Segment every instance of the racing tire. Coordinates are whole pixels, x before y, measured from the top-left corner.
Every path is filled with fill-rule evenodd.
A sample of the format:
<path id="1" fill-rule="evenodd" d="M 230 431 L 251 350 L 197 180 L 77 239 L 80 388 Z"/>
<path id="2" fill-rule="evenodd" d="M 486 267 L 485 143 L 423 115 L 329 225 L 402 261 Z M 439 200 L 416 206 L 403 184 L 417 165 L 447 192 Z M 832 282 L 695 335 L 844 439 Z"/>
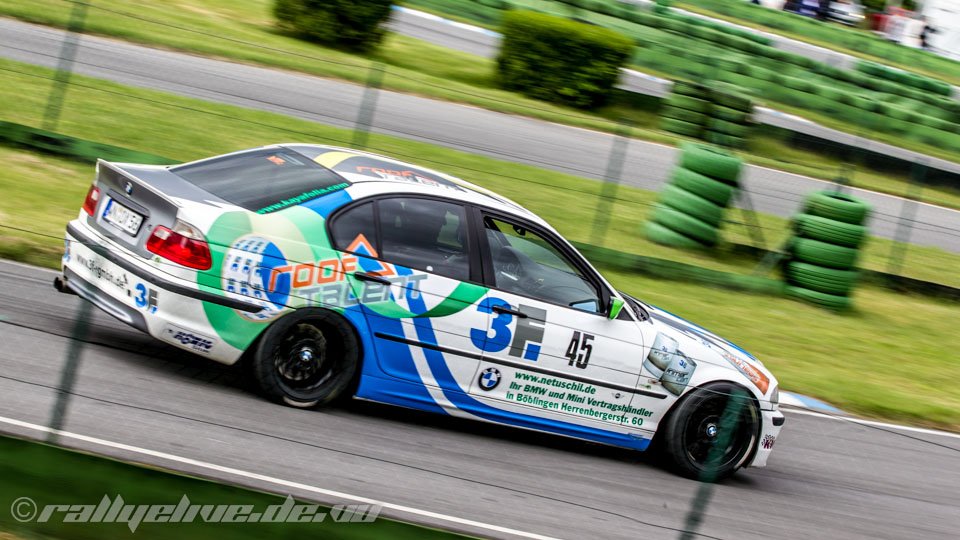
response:
<path id="1" fill-rule="evenodd" d="M 665 131 L 693 138 L 697 137 L 701 134 L 703 129 L 701 125 L 665 117 L 661 122 L 661 126 Z"/>
<path id="2" fill-rule="evenodd" d="M 853 303 L 849 296 L 825 293 L 808 289 L 802 287 L 788 286 L 786 290 L 787 295 L 802 300 L 833 310 L 838 311 L 849 309 Z"/>
<path id="3" fill-rule="evenodd" d="M 853 196 L 837 192 L 821 191 L 808 196 L 805 208 L 807 213 L 817 216 L 856 225 L 862 225 L 866 219 L 870 206 L 865 202 Z"/>
<path id="4" fill-rule="evenodd" d="M 729 204 L 735 192 L 735 187 L 721 181 L 682 167 L 678 167 L 674 170 L 671 180 L 672 185 L 704 198 L 722 207 L 726 208 Z"/>
<path id="5" fill-rule="evenodd" d="M 709 145 L 688 143 L 682 145 L 681 167 L 685 168 L 731 185 L 736 186 L 742 167 L 742 160 L 725 151 Z"/>
<path id="6" fill-rule="evenodd" d="M 725 121 L 740 124 L 744 124 L 750 121 L 750 115 L 745 112 L 718 105 L 712 108 L 711 115 L 715 118 Z"/>
<path id="7" fill-rule="evenodd" d="M 794 238 L 792 242 L 792 253 L 797 261 L 809 263 L 830 268 L 847 270 L 855 265 L 858 253 L 856 249 L 804 238 Z"/>
<path id="8" fill-rule="evenodd" d="M 672 467 L 678 473 L 689 478 L 706 482 L 720 481 L 730 476 L 746 463 L 758 441 L 761 423 L 760 412 L 756 402 L 745 388 L 730 382 L 721 382 L 692 390 L 675 405 L 663 427 L 662 445 Z"/>
<path id="9" fill-rule="evenodd" d="M 701 113 L 707 113 L 710 108 L 710 102 L 701 99 L 678 95 L 670 95 L 665 100 L 664 104 L 669 106 Z"/>
<path id="10" fill-rule="evenodd" d="M 673 185 L 667 185 L 661 193 L 661 198 L 660 202 L 664 205 L 692 216 L 714 227 L 718 227 L 722 220 L 724 208 L 710 201 L 695 194 Z"/>
<path id="11" fill-rule="evenodd" d="M 661 205 L 657 205 L 653 215 L 653 221 L 658 223 L 674 231 L 689 237 L 704 245 L 711 246 L 715 245 L 719 239 L 719 235 L 717 229 L 709 224 L 704 222 L 697 218 L 680 211 Z"/>
<path id="12" fill-rule="evenodd" d="M 653 221 L 649 221 L 644 224 L 644 231 L 646 238 L 658 244 L 675 247 L 686 248 L 704 248 L 703 244 L 682 234 Z"/>
<path id="13" fill-rule="evenodd" d="M 707 125 L 708 129 L 715 132 L 741 138 L 745 137 L 749 132 L 749 126 L 726 121 L 714 118 L 716 119 L 711 119 Z"/>
<path id="14" fill-rule="evenodd" d="M 351 326 L 338 314 L 323 309 L 303 308 L 281 318 L 270 326 L 257 341 L 250 362 L 253 378 L 262 394 L 270 400 L 298 408 L 307 408 L 329 404 L 345 393 L 353 384 L 360 359 L 360 344 Z"/>
<path id="15" fill-rule="evenodd" d="M 752 113 L 753 107 L 753 102 L 750 98 L 740 95 L 724 92 L 715 92 L 712 96 L 712 100 L 714 104 L 719 105 L 743 112 L 748 113 Z"/>
<path id="16" fill-rule="evenodd" d="M 682 96 L 685 96 L 702 100 L 708 97 L 709 91 L 705 86 L 695 83 L 683 81 L 675 81 L 671 89 L 671 93 Z"/>
<path id="17" fill-rule="evenodd" d="M 800 237 L 826 242 L 841 246 L 855 248 L 861 245 L 868 229 L 860 225 L 855 225 L 823 217 L 807 214 L 798 214 L 794 219 L 794 229 Z"/>
<path id="18" fill-rule="evenodd" d="M 790 262 L 787 268 L 787 279 L 789 283 L 811 290 L 829 294 L 845 296 L 849 294 L 856 282 L 859 272 L 848 270 L 839 270 L 798 262 Z"/>
<path id="19" fill-rule="evenodd" d="M 669 118 L 694 124 L 701 125 L 706 124 L 708 117 L 706 114 L 684 109 L 673 107 L 666 107 L 661 113 L 662 118 Z"/>
<path id="20" fill-rule="evenodd" d="M 741 148 L 745 146 L 745 138 L 709 130 L 705 132 L 705 139 L 709 142 L 716 145 L 732 148 Z"/>

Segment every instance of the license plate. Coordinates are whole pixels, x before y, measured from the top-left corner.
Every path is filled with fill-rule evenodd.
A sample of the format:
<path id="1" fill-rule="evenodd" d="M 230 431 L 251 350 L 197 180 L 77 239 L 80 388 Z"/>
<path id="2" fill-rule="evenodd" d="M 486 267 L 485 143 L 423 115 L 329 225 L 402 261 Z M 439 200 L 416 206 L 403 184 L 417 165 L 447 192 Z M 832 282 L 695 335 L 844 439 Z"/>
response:
<path id="1" fill-rule="evenodd" d="M 133 211 L 109 197 L 102 215 L 103 220 L 119 228 L 132 236 L 136 235 L 143 221 L 143 216 Z"/>

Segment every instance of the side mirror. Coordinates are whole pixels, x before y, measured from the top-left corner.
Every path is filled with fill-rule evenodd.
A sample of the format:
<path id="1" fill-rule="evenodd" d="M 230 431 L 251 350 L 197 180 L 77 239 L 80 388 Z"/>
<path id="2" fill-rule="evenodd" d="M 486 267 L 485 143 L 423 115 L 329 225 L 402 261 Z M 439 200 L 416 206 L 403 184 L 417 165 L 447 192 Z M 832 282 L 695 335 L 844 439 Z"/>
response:
<path id="1" fill-rule="evenodd" d="M 610 307 L 608 314 L 608 319 L 612 320 L 616 319 L 619 315 L 623 308 L 625 303 L 622 299 L 615 297 L 611 297 Z"/>

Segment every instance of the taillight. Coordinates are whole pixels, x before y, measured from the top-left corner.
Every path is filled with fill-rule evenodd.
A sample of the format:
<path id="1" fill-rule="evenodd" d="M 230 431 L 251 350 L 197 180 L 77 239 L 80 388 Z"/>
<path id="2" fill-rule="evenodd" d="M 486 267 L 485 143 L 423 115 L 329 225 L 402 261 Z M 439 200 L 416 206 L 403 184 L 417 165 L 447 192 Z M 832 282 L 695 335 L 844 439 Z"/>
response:
<path id="1" fill-rule="evenodd" d="M 209 246 L 201 233 L 194 227 L 178 220 L 172 230 L 163 226 L 156 226 L 147 241 L 146 246 L 147 250 L 161 257 L 190 268 L 201 270 L 206 270 L 212 267 L 212 260 Z"/>
<path id="2" fill-rule="evenodd" d="M 91 185 L 83 205 L 83 209 L 88 215 L 92 216 L 95 214 L 97 205 L 100 197 L 100 189 L 94 185 Z"/>

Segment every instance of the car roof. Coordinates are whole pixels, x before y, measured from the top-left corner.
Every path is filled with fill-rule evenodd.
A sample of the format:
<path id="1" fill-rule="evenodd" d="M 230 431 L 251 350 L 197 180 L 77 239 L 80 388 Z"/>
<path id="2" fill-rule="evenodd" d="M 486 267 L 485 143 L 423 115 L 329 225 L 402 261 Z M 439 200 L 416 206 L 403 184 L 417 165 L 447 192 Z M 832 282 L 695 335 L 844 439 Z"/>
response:
<path id="1" fill-rule="evenodd" d="M 406 192 L 424 195 L 434 195 L 517 214 L 545 225 L 543 220 L 517 203 L 492 191 L 457 177 L 431 169 L 386 156 L 347 148 L 324 145 L 290 143 L 263 147 L 268 148 L 280 147 L 295 151 L 334 171 L 354 185 L 370 184 L 358 190 L 366 196 L 378 193 L 401 193 Z"/>

